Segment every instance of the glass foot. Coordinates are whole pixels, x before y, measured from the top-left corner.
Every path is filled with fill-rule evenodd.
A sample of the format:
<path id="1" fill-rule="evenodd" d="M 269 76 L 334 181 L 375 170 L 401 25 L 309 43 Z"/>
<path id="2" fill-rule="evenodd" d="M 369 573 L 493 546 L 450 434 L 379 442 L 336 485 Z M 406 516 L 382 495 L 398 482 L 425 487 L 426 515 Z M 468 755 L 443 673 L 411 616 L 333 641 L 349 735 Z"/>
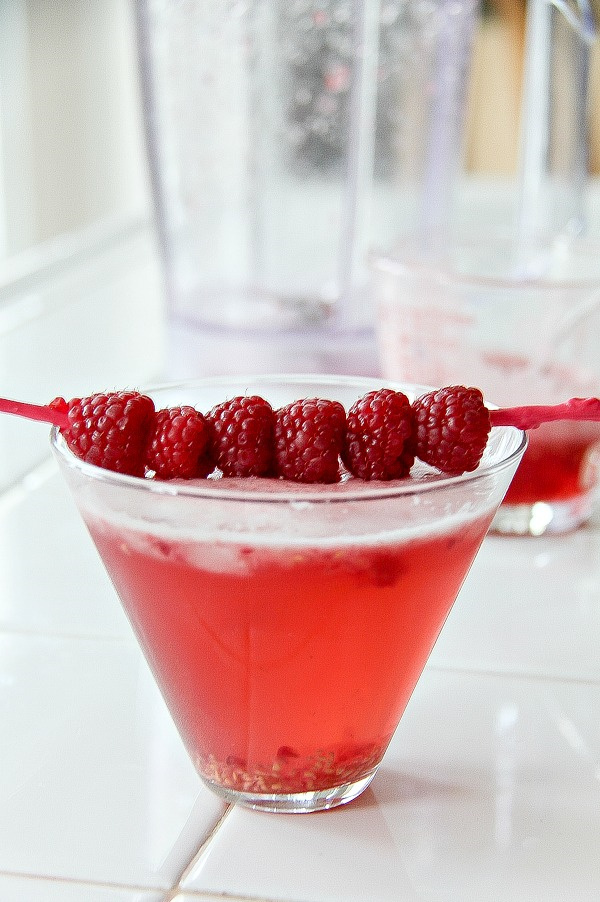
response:
<path id="1" fill-rule="evenodd" d="M 246 792 L 225 787 L 215 782 L 202 777 L 208 788 L 229 803 L 236 804 L 262 811 L 286 813 L 310 813 L 330 809 L 347 803 L 358 797 L 370 784 L 377 771 L 377 767 L 359 779 L 326 789 L 293 793 L 270 793 Z"/>
<path id="2" fill-rule="evenodd" d="M 546 502 L 540 501 L 530 504 L 501 504 L 489 530 L 495 534 L 540 536 L 547 534 L 563 534 L 577 529 L 590 520 L 592 513 L 592 495 L 582 495 L 569 500 Z"/>

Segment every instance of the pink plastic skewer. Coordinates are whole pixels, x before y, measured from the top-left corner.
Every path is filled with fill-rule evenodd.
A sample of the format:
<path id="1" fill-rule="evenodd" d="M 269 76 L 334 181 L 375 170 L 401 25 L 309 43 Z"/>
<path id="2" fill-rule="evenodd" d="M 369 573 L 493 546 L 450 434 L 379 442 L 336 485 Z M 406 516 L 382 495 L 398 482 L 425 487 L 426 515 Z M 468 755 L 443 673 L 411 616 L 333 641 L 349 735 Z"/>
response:
<path id="1" fill-rule="evenodd" d="M 67 413 L 54 407 L 47 405 L 37 405 L 8 399 L 0 398 L 0 412 L 11 414 L 34 420 L 50 423 L 61 428 L 66 428 L 69 424 Z"/>
<path id="2" fill-rule="evenodd" d="M 490 411 L 491 426 L 514 426 L 523 430 L 535 429 L 544 423 L 562 420 L 579 420 L 600 421 L 600 398 L 593 397 L 591 398 L 574 398 L 562 404 L 554 405 L 535 405 L 500 409 Z"/>

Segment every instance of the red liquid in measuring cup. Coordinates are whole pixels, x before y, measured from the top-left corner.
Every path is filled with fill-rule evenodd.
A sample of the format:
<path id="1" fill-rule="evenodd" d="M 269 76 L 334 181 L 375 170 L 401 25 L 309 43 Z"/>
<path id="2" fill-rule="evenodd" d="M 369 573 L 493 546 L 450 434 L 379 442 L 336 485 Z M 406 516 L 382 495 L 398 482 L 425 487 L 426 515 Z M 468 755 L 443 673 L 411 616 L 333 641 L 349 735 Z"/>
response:
<path id="1" fill-rule="evenodd" d="M 532 504 L 539 501 L 550 502 L 568 501 L 588 492 L 597 480 L 598 456 L 600 449 L 600 423 L 560 422 L 543 425 L 528 433 L 529 445 L 504 499 L 504 504 Z"/>

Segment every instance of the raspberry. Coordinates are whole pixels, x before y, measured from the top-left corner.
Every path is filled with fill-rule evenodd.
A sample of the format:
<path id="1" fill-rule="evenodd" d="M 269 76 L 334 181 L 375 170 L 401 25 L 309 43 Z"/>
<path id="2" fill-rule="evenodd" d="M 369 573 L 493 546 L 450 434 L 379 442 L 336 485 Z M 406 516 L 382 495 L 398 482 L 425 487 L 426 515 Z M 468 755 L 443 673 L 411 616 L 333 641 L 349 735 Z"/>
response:
<path id="1" fill-rule="evenodd" d="M 370 392 L 353 404 L 348 413 L 345 448 L 342 455 L 345 465 L 353 475 L 365 480 L 389 480 L 406 476 L 413 464 L 415 453 L 414 445 L 413 412 L 408 398 L 402 393 L 386 388 Z"/>
<path id="2" fill-rule="evenodd" d="M 449 386 L 426 394 L 415 400 L 413 407 L 416 431 L 416 455 L 422 460 L 449 475 L 457 475 L 475 470 L 480 462 L 491 428 L 489 412 L 485 406 L 480 389 L 461 386 Z"/>
<path id="3" fill-rule="evenodd" d="M 274 447 L 274 425 L 275 415 L 270 403 L 258 396 L 238 396 L 217 405 L 208 413 L 208 418 L 212 425 L 213 450 L 217 466 L 225 476 L 241 477 L 270 475 L 273 469 Z"/>
<path id="4" fill-rule="evenodd" d="M 95 394 L 84 398 L 75 398 L 67 403 L 69 425 L 62 432 L 69 447 L 75 455 L 87 462 L 109 470 L 129 475 L 140 476 L 144 474 L 144 448 L 154 412 L 154 403 L 150 398 L 135 391 L 120 391 Z M 51 405 L 60 410 L 62 399 L 56 399 Z"/>
<path id="5" fill-rule="evenodd" d="M 339 402 L 314 398 L 296 401 L 277 410 L 275 416 L 275 465 L 277 474 L 287 479 L 307 483 L 327 483 L 336 482 L 340 479 L 339 456 L 343 447 L 346 419 L 345 410 Z"/>
<path id="6" fill-rule="evenodd" d="M 148 438 L 145 461 L 148 468 L 154 471 L 158 479 L 163 479 L 204 477 L 214 469 L 214 461 L 210 452 L 210 428 L 206 418 L 192 406 L 182 406 L 162 409 L 156 412 Z"/>

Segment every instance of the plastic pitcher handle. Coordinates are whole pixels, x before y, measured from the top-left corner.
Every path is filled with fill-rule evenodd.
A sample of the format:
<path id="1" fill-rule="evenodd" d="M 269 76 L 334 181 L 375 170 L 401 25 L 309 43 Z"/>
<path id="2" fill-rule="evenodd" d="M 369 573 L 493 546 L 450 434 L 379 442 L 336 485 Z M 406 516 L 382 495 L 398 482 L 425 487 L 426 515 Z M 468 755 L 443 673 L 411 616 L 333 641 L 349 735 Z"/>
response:
<path id="1" fill-rule="evenodd" d="M 522 260 L 531 260 L 531 250 L 539 250 L 540 245 L 551 245 L 554 239 L 580 233 L 584 229 L 583 195 L 588 175 L 588 148 L 587 125 L 589 50 L 597 35 L 592 9 L 587 0 L 571 3 L 560 0 L 530 0 L 528 5 L 521 133 L 520 184 L 517 233 L 518 250 Z"/>
<path id="2" fill-rule="evenodd" d="M 585 0 L 576 0 L 574 6 L 564 0 L 549 0 L 553 5 L 562 12 L 564 16 L 585 43 L 592 44 L 596 38 L 597 34 L 593 13 L 590 3 Z"/>

